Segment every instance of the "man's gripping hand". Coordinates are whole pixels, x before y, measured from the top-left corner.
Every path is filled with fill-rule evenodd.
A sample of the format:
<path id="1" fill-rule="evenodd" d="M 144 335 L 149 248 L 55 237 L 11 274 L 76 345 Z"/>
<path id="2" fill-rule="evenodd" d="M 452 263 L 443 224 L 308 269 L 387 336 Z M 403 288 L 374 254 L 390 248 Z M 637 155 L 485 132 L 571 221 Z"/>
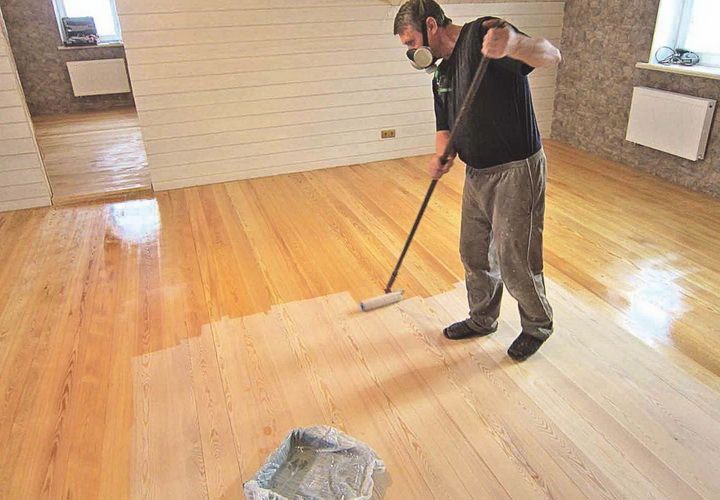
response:
<path id="1" fill-rule="evenodd" d="M 428 171 L 430 175 L 433 179 L 440 179 L 444 175 L 449 172 L 454 162 L 454 156 L 449 157 L 443 162 L 442 156 L 435 154 L 431 159 L 428 166 Z"/>
<path id="2" fill-rule="evenodd" d="M 484 56 L 493 59 L 500 59 L 507 56 L 512 56 L 517 47 L 521 36 L 513 30 L 510 26 L 506 25 L 497 28 L 498 21 L 492 20 L 484 22 L 484 26 L 489 29 L 483 41 L 482 52 Z"/>

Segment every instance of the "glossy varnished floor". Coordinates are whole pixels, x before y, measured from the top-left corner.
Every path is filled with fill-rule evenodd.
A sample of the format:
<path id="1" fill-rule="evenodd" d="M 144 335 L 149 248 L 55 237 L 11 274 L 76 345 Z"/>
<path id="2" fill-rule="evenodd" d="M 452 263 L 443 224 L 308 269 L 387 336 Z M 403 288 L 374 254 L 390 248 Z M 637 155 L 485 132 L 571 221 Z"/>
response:
<path id="1" fill-rule="evenodd" d="M 0 498 L 120 498 L 150 496 L 169 498 L 235 495 L 292 426 L 330 423 L 371 444 L 387 462 L 391 480 L 387 498 L 620 497 L 718 498 L 720 481 L 715 471 L 720 445 L 719 347 L 720 203 L 558 144 L 547 145 L 551 174 L 546 222 L 546 261 L 552 301 L 557 313 L 557 333 L 538 356 L 521 366 L 508 362 L 503 352 L 519 328 L 512 300 L 505 301 L 500 332 L 491 338 L 459 343 L 443 342 L 438 329 L 465 312 L 457 245 L 462 171 L 455 171 L 441 182 L 398 283 L 412 300 L 366 316 L 352 312 L 357 300 L 380 292 L 428 185 L 420 158 L 160 193 L 155 198 L 0 214 L 0 474 Z"/>
<path id="2" fill-rule="evenodd" d="M 64 203 L 82 199 L 93 199 L 126 192 L 150 190 L 150 182 L 146 154 L 139 127 L 137 114 L 134 108 L 121 108 L 110 111 L 41 116 L 32 117 L 35 131 L 53 193 L 53 203 Z"/>

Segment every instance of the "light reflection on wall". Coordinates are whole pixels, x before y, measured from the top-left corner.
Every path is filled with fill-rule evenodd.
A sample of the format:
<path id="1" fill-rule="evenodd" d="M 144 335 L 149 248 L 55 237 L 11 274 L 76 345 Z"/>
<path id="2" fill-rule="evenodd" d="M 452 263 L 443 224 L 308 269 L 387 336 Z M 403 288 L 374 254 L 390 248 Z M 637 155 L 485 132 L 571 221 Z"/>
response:
<path id="1" fill-rule="evenodd" d="M 144 244 L 156 241 L 158 232 L 161 226 L 160 215 L 156 199 L 145 199 L 143 200 L 133 200 L 109 205 L 110 227 L 113 237 L 124 242 L 134 244 Z"/>

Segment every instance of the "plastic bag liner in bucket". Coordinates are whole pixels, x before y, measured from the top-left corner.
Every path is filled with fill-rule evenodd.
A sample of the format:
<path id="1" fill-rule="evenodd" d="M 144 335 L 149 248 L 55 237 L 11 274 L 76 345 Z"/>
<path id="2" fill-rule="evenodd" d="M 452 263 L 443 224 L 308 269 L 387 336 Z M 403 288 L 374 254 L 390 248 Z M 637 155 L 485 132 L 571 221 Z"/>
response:
<path id="1" fill-rule="evenodd" d="M 340 499 L 368 499 L 372 497 L 374 484 L 373 473 L 384 473 L 384 464 L 370 447 L 334 428 L 325 426 L 318 426 L 293 430 L 259 470 L 253 479 L 244 484 L 244 493 L 248 500 Z"/>

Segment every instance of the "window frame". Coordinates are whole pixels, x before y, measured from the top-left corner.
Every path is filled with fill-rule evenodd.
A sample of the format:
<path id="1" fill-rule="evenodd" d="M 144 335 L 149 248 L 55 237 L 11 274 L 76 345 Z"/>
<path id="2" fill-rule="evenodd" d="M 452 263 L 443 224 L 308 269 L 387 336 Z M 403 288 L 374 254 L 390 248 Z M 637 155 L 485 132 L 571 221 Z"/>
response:
<path id="1" fill-rule="evenodd" d="M 658 16 L 654 32 L 653 43 L 649 61 L 652 65 L 659 63 L 655 58 L 656 51 L 663 46 L 668 46 L 674 49 L 680 48 L 697 53 L 700 58 L 699 66 L 703 67 L 720 68 L 720 50 L 716 53 L 700 52 L 694 51 L 692 47 L 685 46 L 689 31 L 689 26 L 693 8 L 694 0 L 661 0 L 658 9 Z"/>
<path id="2" fill-rule="evenodd" d="M 110 7 L 116 34 L 115 36 L 99 36 L 99 44 L 112 43 L 122 43 L 122 32 L 116 5 L 115 0 L 108 0 Z M 52 0 L 55 9 L 57 21 L 61 36 L 62 39 L 65 40 L 65 34 L 62 22 L 62 17 L 68 17 L 63 0 Z"/>

